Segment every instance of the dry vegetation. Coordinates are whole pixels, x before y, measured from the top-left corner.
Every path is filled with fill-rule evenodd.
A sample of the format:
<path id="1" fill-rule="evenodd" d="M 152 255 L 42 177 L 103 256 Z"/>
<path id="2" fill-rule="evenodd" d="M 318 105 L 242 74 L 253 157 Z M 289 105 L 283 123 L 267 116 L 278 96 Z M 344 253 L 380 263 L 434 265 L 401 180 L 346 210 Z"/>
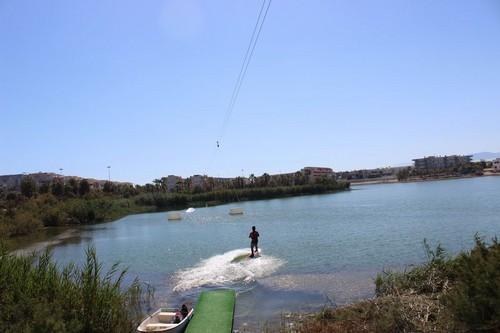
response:
<path id="1" fill-rule="evenodd" d="M 398 332 L 492 332 L 500 332 L 500 245 L 495 238 L 489 246 L 476 235 L 476 246 L 469 252 L 464 252 L 453 258 L 448 258 L 440 246 L 432 252 L 427 245 L 428 262 L 405 272 L 384 272 L 376 278 L 376 298 L 340 308 L 326 308 L 318 314 L 298 315 L 283 319 L 279 331 L 283 333 L 334 333 L 338 332 L 375 333 Z"/>

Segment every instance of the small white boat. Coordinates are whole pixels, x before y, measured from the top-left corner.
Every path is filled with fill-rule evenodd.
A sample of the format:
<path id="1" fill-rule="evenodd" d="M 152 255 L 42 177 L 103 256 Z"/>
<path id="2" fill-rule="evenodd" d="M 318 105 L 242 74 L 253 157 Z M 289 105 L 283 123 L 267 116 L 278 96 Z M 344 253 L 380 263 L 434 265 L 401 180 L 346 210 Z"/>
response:
<path id="1" fill-rule="evenodd" d="M 189 208 L 184 212 L 189 213 L 193 213 L 195 210 L 196 209 L 191 207 Z"/>
<path id="2" fill-rule="evenodd" d="M 230 215 L 242 215 L 243 213 L 243 208 L 231 208 L 229 212 Z"/>
<path id="3" fill-rule="evenodd" d="M 179 323 L 175 323 L 175 317 L 178 316 L 180 320 L 182 316 L 178 309 L 165 308 L 161 308 L 149 316 L 141 323 L 137 329 L 137 331 L 142 333 L 149 332 L 159 332 L 178 333 L 182 333 L 185 329 L 191 318 L 193 314 L 194 309 L 192 308 L 190 309 L 188 314 Z"/>
<path id="4" fill-rule="evenodd" d="M 171 212 L 169 213 L 168 214 L 168 220 L 180 220 L 182 219 L 182 215 L 178 212 Z"/>

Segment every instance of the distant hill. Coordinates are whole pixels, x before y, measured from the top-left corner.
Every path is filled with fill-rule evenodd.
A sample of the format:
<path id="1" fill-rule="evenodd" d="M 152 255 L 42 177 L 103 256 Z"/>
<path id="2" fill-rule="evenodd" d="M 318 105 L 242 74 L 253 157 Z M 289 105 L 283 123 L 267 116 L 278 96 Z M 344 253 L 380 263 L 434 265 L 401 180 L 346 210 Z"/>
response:
<path id="1" fill-rule="evenodd" d="M 496 153 L 490 152 L 481 152 L 477 153 L 470 154 L 473 155 L 473 160 L 477 161 L 482 160 L 492 160 L 498 158 L 500 158 L 500 152 Z"/>

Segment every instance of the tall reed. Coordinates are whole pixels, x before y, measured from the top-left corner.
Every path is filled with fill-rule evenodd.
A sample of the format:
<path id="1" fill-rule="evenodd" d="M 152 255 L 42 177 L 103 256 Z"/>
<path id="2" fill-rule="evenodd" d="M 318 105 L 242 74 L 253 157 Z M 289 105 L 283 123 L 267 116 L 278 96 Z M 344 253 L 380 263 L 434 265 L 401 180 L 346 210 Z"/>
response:
<path id="1" fill-rule="evenodd" d="M 140 284 L 137 279 L 124 287 L 125 270 L 120 270 L 116 263 L 109 271 L 103 273 L 103 267 L 97 258 L 95 248 L 89 247 L 86 252 L 86 261 L 81 267 L 71 264 L 60 268 L 53 260 L 49 251 L 39 254 L 22 257 L 9 254 L 4 246 L 0 244 L 0 332 L 97 332 L 133 332 L 141 316 L 141 306 L 148 302 L 152 294 L 149 289 Z"/>

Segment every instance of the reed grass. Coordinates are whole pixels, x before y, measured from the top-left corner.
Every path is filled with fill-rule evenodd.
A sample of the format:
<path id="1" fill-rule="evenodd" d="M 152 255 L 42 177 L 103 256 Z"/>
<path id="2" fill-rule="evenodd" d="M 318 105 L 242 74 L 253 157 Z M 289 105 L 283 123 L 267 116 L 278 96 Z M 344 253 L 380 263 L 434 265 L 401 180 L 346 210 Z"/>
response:
<path id="1" fill-rule="evenodd" d="M 120 270 L 117 263 L 108 271 L 104 273 L 102 264 L 98 260 L 95 249 L 90 246 L 86 252 L 86 261 L 81 267 L 71 264 L 60 268 L 54 261 L 49 251 L 28 256 L 16 256 L 8 253 L 4 245 L 0 245 L 0 332 L 10 333 L 19 332 L 97 332 L 133 332 L 142 315 L 141 308 L 150 301 L 152 294 L 151 289 L 143 285 L 136 279 L 127 286 L 123 286 L 126 270 Z"/>

